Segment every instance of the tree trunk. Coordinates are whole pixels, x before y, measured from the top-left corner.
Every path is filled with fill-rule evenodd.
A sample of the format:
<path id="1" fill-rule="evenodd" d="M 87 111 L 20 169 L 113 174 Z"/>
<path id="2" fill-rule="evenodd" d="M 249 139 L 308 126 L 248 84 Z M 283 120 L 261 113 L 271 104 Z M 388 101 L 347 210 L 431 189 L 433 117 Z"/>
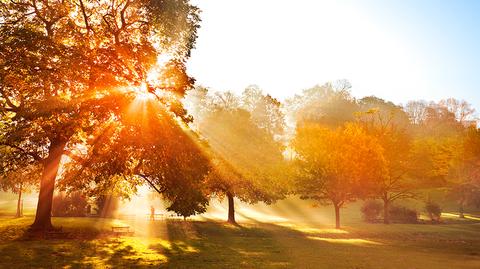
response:
<path id="1" fill-rule="evenodd" d="M 389 201 L 384 199 L 383 202 L 384 200 L 384 224 L 390 224 L 390 220 L 389 209 L 390 202 Z"/>
<path id="2" fill-rule="evenodd" d="M 335 203 L 334 202 L 335 214 L 336 225 L 335 227 L 336 229 L 340 229 L 340 205 Z"/>
<path id="3" fill-rule="evenodd" d="M 228 206 L 228 223 L 235 224 L 236 224 L 235 217 L 234 200 L 234 196 L 229 192 L 227 192 Z"/>
<path id="4" fill-rule="evenodd" d="M 48 230 L 53 228 L 51 221 L 51 216 L 52 204 L 55 182 L 61 159 L 64 152 L 64 148 L 66 144 L 66 141 L 58 141 L 53 140 L 50 145 L 48 157 L 44 161 L 41 181 L 35 220 L 31 227 L 32 229 L 37 230 Z"/>
<path id="5" fill-rule="evenodd" d="M 461 218 L 465 218 L 464 213 L 464 207 L 463 203 L 464 205 L 463 200 L 460 204 L 459 211 L 459 217 Z"/>
<path id="6" fill-rule="evenodd" d="M 21 183 L 18 191 L 18 195 L 17 208 L 16 217 L 21 217 L 23 216 L 22 207 L 22 200 L 21 202 L 22 196 L 22 185 Z"/>

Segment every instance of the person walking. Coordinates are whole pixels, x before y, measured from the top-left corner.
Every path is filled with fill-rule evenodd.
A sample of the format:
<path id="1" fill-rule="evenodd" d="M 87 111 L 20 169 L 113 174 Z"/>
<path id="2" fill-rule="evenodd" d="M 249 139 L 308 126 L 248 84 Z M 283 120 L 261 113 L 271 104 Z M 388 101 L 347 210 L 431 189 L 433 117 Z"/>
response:
<path id="1" fill-rule="evenodd" d="M 154 221 L 155 219 L 155 209 L 152 205 L 150 208 L 150 221 Z"/>

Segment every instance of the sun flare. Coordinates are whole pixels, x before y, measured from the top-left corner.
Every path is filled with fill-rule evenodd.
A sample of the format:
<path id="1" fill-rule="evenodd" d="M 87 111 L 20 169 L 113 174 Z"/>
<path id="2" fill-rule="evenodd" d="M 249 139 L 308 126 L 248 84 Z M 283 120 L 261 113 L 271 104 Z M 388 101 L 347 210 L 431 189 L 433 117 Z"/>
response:
<path id="1" fill-rule="evenodd" d="M 146 83 L 142 83 L 140 86 L 136 87 L 132 87 L 132 91 L 134 92 L 135 96 L 135 100 L 138 101 L 144 102 L 146 101 L 153 100 L 155 97 L 156 96 L 152 93 L 148 91 L 148 87 Z"/>

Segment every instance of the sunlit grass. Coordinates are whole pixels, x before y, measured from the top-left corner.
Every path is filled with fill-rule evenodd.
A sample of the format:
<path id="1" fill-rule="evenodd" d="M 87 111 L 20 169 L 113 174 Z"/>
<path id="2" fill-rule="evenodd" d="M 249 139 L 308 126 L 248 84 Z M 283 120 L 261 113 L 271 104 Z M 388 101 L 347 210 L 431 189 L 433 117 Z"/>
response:
<path id="1" fill-rule="evenodd" d="M 271 206 L 261 204 L 249 205 L 239 202 L 236 207 L 241 226 L 226 224 L 226 202 L 213 202 L 208 214 L 186 220 L 172 220 L 167 218 L 149 221 L 147 214 L 149 203 L 132 201 L 136 206 L 123 205 L 129 213 L 118 219 L 90 218 L 52 218 L 54 225 L 63 227 L 70 238 L 53 240 L 27 240 L 22 236 L 34 219 L 31 215 L 23 218 L 0 217 L 0 255 L 5 258 L 0 260 L 0 268 L 12 264 L 20 268 L 36 268 L 39 263 L 45 268 L 61 268 L 65 266 L 93 268 L 139 267 L 168 268 L 399 268 L 480 268 L 480 221 L 473 219 L 459 219 L 455 212 L 445 213 L 442 224 L 395 224 L 389 225 L 364 223 L 358 211 L 359 204 L 352 204 L 342 212 L 343 229 L 333 229 L 334 215 L 331 207 L 316 208 L 309 206 L 309 202 L 295 199 L 288 199 Z M 133 236 L 113 237 L 110 232 L 112 226 L 128 226 L 135 232 Z M 159 205 L 155 205 L 158 213 L 165 213 Z"/>
<path id="2" fill-rule="evenodd" d="M 472 220 L 460 223 L 434 225 L 422 224 L 399 224 L 389 225 L 355 222 L 354 210 L 347 210 L 345 218 L 348 223 L 343 230 L 334 229 L 328 224 L 309 222 L 288 221 L 277 223 L 255 222 L 251 219 L 239 226 L 217 221 L 197 221 L 167 220 L 149 221 L 145 218 L 110 219 L 92 218 L 53 218 L 54 225 L 62 227 L 72 238 L 52 240 L 25 240 L 21 237 L 32 221 L 32 217 L 0 219 L 0 268 L 14 263 L 19 268 L 31 268 L 40 265 L 46 268 L 60 268 L 65 266 L 94 268 L 137 267 L 170 268 L 430 268 L 480 268 L 480 223 Z M 113 225 L 129 225 L 136 233 L 132 236 L 115 237 L 108 234 Z"/>
<path id="3" fill-rule="evenodd" d="M 318 240 L 323 241 L 331 243 L 350 244 L 355 245 L 367 245 L 371 244 L 376 245 L 382 245 L 382 243 L 377 242 L 369 240 L 356 238 L 327 238 L 315 236 L 308 236 L 307 239 Z"/>
<path id="4" fill-rule="evenodd" d="M 340 229 L 326 228 L 313 228 L 306 225 L 297 224 L 289 222 L 284 222 L 286 223 L 278 223 L 279 226 L 285 227 L 301 232 L 309 234 L 311 233 L 330 234 L 348 234 L 348 231 Z"/>
<path id="5" fill-rule="evenodd" d="M 459 214 L 453 213 L 442 213 L 442 218 L 459 218 Z M 480 221 L 480 217 L 475 216 L 468 214 L 464 214 L 464 218 L 470 220 Z"/>

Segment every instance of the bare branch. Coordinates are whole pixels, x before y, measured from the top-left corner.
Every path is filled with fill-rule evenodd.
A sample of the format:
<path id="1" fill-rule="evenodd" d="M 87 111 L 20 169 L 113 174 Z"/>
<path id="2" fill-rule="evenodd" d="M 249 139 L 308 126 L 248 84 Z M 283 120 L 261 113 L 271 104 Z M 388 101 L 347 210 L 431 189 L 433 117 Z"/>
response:
<path id="1" fill-rule="evenodd" d="M 83 1 L 84 0 L 79 0 L 80 4 L 81 11 L 84 19 L 86 30 L 87 28 L 87 33 L 90 33 L 91 30 L 93 33 L 93 30 L 89 24 L 88 17 L 86 13 L 85 7 Z"/>

